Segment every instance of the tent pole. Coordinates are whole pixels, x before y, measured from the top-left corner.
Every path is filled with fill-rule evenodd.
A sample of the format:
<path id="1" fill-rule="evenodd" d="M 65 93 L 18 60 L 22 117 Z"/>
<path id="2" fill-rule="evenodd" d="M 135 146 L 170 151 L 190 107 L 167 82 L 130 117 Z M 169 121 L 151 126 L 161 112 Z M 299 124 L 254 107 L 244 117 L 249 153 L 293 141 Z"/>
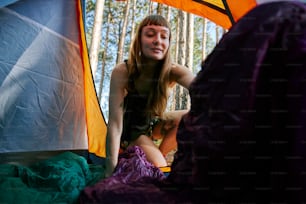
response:
<path id="1" fill-rule="evenodd" d="M 222 0 L 225 10 L 225 12 L 226 12 L 228 16 L 230 21 L 232 24 L 233 26 L 235 23 L 235 21 L 233 17 L 229 7 L 227 3 L 227 0 Z"/>

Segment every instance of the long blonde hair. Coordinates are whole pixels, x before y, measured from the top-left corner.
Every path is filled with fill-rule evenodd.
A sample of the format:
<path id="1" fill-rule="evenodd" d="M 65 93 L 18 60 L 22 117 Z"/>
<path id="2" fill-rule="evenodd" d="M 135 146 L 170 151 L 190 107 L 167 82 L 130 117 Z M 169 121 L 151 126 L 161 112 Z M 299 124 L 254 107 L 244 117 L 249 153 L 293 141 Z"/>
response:
<path id="1" fill-rule="evenodd" d="M 143 27 L 149 25 L 154 25 L 163 26 L 168 28 L 170 33 L 169 38 L 169 47 L 163 60 L 161 60 L 157 67 L 160 68 L 158 76 L 154 76 L 155 85 L 153 89 L 149 92 L 149 98 L 146 111 L 153 116 L 157 115 L 162 116 L 166 108 L 167 104 L 168 94 L 168 90 L 170 82 L 170 77 L 171 64 L 172 64 L 170 55 L 171 29 L 170 25 L 166 19 L 160 15 L 149 15 L 141 21 L 138 26 L 136 34 L 131 45 L 129 57 L 127 63 L 129 82 L 128 87 L 128 91 L 135 89 L 134 85 L 134 81 L 140 76 L 142 69 L 144 69 L 141 55 L 141 35 Z"/>

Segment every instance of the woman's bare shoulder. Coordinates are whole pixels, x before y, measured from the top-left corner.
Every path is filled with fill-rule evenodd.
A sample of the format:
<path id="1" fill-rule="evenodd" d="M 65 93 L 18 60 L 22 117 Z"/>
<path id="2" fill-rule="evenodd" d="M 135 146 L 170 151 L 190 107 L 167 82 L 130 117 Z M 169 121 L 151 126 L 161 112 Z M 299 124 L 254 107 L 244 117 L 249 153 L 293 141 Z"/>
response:
<path id="1" fill-rule="evenodd" d="M 122 72 L 120 71 L 124 72 L 127 72 L 127 68 L 125 63 L 123 62 L 118 64 L 114 67 L 113 71 L 117 71 Z"/>
<path id="2" fill-rule="evenodd" d="M 112 71 L 112 76 L 115 75 L 117 77 L 121 76 L 122 77 L 127 77 L 128 75 L 128 73 L 127 68 L 125 63 L 123 62 L 124 63 L 120 63 L 116 65 Z"/>

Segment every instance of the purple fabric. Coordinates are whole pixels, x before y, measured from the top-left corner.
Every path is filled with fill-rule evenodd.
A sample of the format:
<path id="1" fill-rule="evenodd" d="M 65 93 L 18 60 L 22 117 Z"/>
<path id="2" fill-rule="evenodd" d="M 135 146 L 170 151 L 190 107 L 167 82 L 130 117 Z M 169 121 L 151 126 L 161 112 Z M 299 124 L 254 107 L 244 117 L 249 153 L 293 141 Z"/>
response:
<path id="1" fill-rule="evenodd" d="M 183 117 L 177 134 L 178 148 L 172 167 L 172 171 L 168 178 L 169 183 L 179 186 L 188 186 L 185 196 L 193 195 L 194 201 L 228 202 L 232 200 L 237 202 L 256 203 L 276 202 L 297 203 L 306 202 L 306 73 L 306 4 L 287 2 L 280 2 L 260 5 L 245 16 L 227 33 L 202 65 L 202 69 L 190 87 L 191 101 L 191 108 L 189 113 Z"/>
<path id="2" fill-rule="evenodd" d="M 111 177 L 105 179 L 90 187 L 86 187 L 80 196 L 80 203 L 149 203 L 147 202 L 158 203 L 163 201 L 168 203 L 168 199 L 164 194 L 156 185 L 167 177 L 159 169 L 149 162 L 147 161 L 144 153 L 141 148 L 137 146 L 133 146 L 128 148 L 124 153 L 120 155 L 119 161 L 114 173 Z"/>
<path id="3" fill-rule="evenodd" d="M 275 3 L 264 4 L 253 9 L 232 27 L 202 64 L 202 69 L 190 87 L 191 103 L 191 109 L 181 120 L 177 135 L 178 147 L 172 166 L 172 171 L 166 179 L 141 157 L 132 157 L 131 162 L 122 160 L 114 176 L 103 181 L 92 187 L 86 188 L 81 197 L 83 202 L 140 203 L 277 203 L 301 203 L 306 202 L 306 67 L 306 8 L 305 4 L 291 2 L 279 2 Z"/>

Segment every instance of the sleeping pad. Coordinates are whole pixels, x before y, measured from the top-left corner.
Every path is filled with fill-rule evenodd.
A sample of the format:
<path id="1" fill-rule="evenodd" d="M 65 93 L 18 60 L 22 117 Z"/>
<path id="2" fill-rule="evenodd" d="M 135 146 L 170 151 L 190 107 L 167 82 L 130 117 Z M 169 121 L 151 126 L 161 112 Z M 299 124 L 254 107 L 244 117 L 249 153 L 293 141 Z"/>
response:
<path id="1" fill-rule="evenodd" d="M 74 153 L 70 152 L 65 152 L 46 160 L 40 161 L 29 166 L 24 166 L 12 164 L 4 164 L 0 165 L 0 203 L 76 203 L 81 190 L 87 186 L 96 182 L 104 177 L 104 169 L 98 165 L 88 164 L 85 158 Z"/>

